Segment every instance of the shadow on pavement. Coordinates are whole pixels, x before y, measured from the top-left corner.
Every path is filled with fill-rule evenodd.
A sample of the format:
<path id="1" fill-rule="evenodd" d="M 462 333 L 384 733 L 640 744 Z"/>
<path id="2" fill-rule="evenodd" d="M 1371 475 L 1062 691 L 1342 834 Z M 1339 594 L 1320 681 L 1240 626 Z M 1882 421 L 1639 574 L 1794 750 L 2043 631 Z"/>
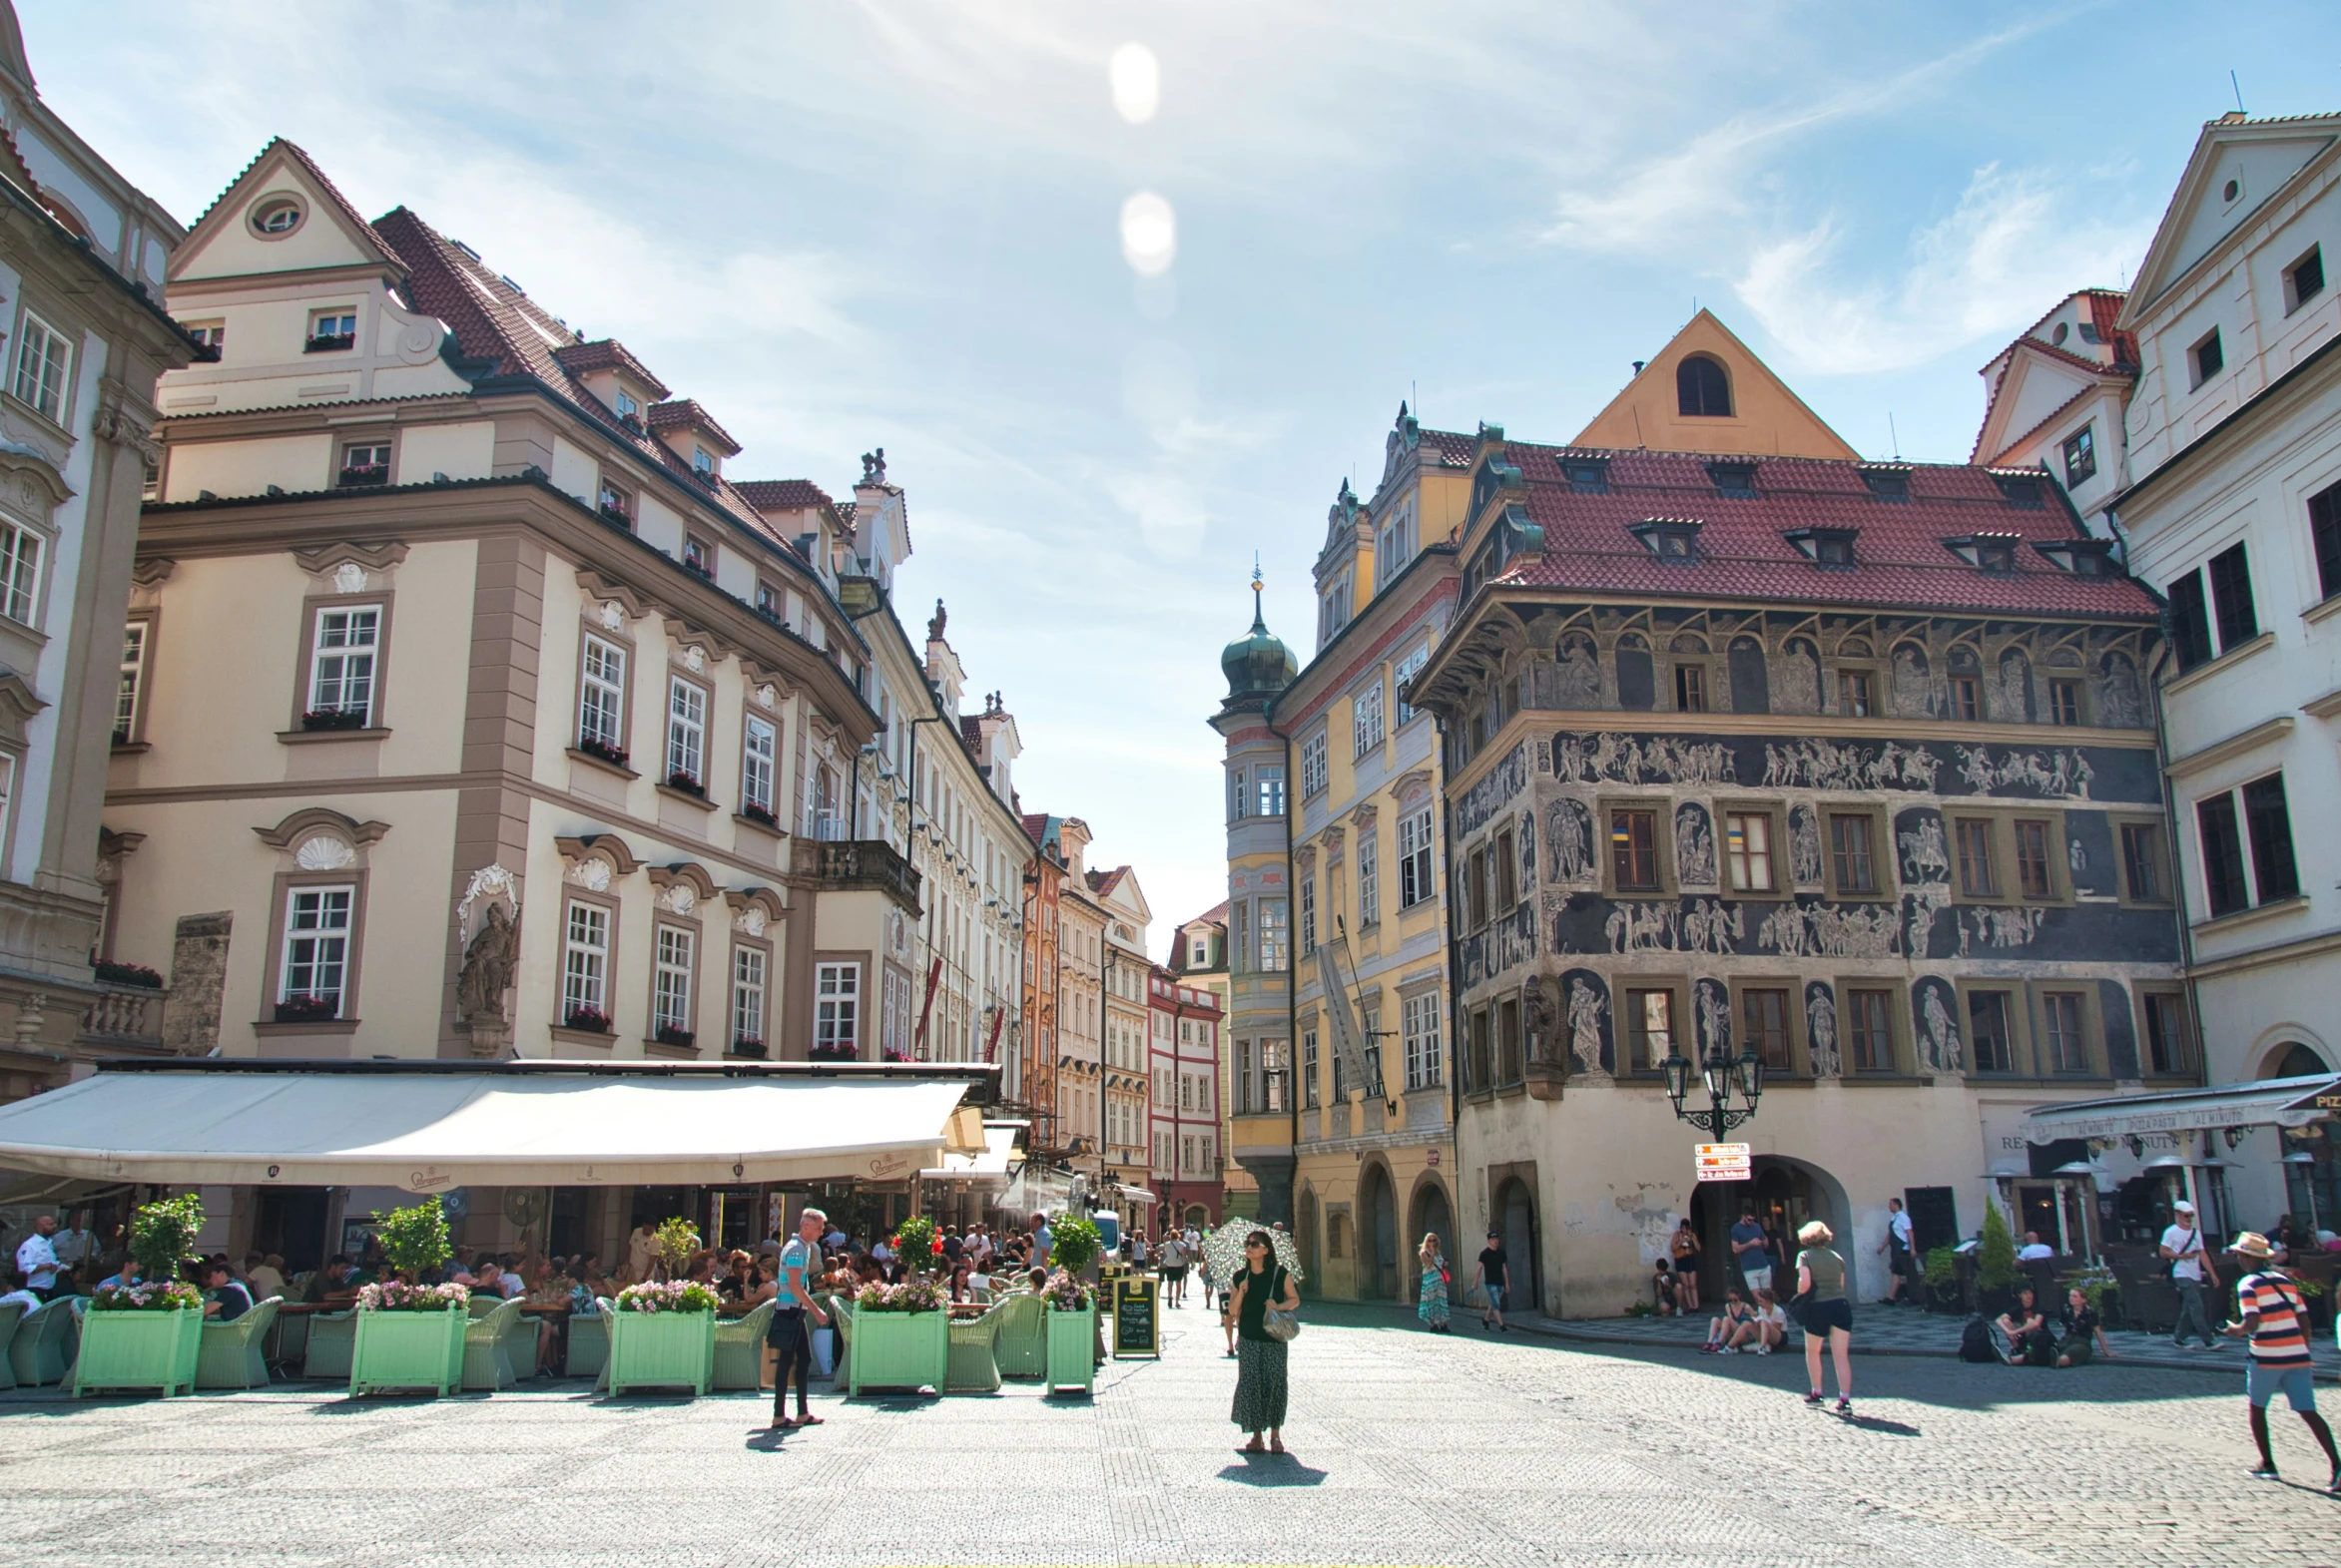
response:
<path id="1" fill-rule="evenodd" d="M 1915 1437 L 1923 1435 L 1921 1429 L 1903 1422 L 1868 1416 L 1857 1415 L 1847 1419 L 1846 1424 L 1858 1429 L 1896 1436 Z"/>
<path id="2" fill-rule="evenodd" d="M 1329 1472 L 1305 1466 L 1290 1454 L 1264 1453 L 1244 1456 L 1239 1462 L 1225 1466 L 1219 1473 L 1220 1478 L 1251 1486 L 1265 1488 L 1320 1486 Z"/>

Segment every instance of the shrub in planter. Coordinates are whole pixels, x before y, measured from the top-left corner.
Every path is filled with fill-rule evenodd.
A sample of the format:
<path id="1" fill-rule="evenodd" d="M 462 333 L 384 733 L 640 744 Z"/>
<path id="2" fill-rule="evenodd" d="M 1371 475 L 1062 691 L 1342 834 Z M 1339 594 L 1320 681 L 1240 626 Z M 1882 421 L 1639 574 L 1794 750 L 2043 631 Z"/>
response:
<path id="1" fill-rule="evenodd" d="M 2006 1222 L 1996 1205 L 1987 1204 L 1981 1239 L 1976 1253 L 1977 1265 L 1976 1283 L 1981 1290 L 1989 1291 L 2014 1287 L 2018 1278 L 2014 1243 Z"/>
<path id="2" fill-rule="evenodd" d="M 690 1259 L 704 1247 L 700 1234 L 690 1220 L 680 1217 L 672 1217 L 660 1223 L 655 1234 L 659 1245 L 659 1261 L 670 1276 L 683 1274 L 687 1271 Z"/>
<path id="3" fill-rule="evenodd" d="M 857 1300 L 852 1326 L 849 1366 L 850 1391 L 857 1397 L 865 1386 L 944 1389 L 948 1379 L 949 1324 L 945 1289 L 933 1280 L 914 1279 L 899 1285 L 875 1284 L 864 1288 Z"/>
<path id="4" fill-rule="evenodd" d="M 1094 1390 L 1097 1297 L 1081 1280 L 1061 1269 L 1050 1276 L 1041 1293 L 1049 1307 L 1046 1317 L 1045 1382 L 1047 1389 L 1070 1387 Z"/>
<path id="5" fill-rule="evenodd" d="M 132 1216 L 127 1247 L 148 1281 L 166 1284 L 176 1279 L 182 1262 L 192 1254 L 196 1237 L 206 1222 L 200 1198 L 192 1193 L 142 1206 Z"/>
<path id="6" fill-rule="evenodd" d="M 607 1034 L 611 1031 L 611 1019 L 604 1013 L 591 1007 L 579 1007 L 568 1010 L 564 1019 L 564 1027 L 572 1031 Z"/>
<path id="7" fill-rule="evenodd" d="M 104 982 L 154 989 L 163 989 L 164 979 L 157 971 L 141 965 L 97 959 L 93 966 L 96 978 Z"/>
<path id="8" fill-rule="evenodd" d="M 1058 1270 L 1077 1275 L 1085 1272 L 1095 1260 L 1100 1248 L 1101 1238 L 1093 1223 L 1077 1216 L 1067 1215 L 1049 1227 L 1052 1239 L 1050 1262 Z"/>
<path id="9" fill-rule="evenodd" d="M 373 1216 L 384 1255 L 393 1270 L 410 1283 L 442 1266 L 452 1254 L 451 1241 L 441 1200 L 434 1195 L 420 1204 Z"/>
<path id="10" fill-rule="evenodd" d="M 940 1268 L 943 1253 L 938 1233 L 932 1221 L 922 1216 L 913 1215 L 902 1221 L 889 1243 L 898 1261 L 906 1271 L 923 1272 Z"/>
<path id="11" fill-rule="evenodd" d="M 778 827 L 777 815 L 770 809 L 754 802 L 745 802 L 741 807 L 740 814 L 749 821 L 768 827 Z"/>
<path id="12" fill-rule="evenodd" d="M 836 1062 L 857 1060 L 857 1053 L 855 1048 L 849 1045 L 839 1046 L 828 1046 L 817 1044 L 809 1049 L 810 1060 Z"/>
<path id="13" fill-rule="evenodd" d="M 706 1286 L 689 1280 L 670 1280 L 631 1285 L 618 1295 L 610 1327 L 609 1384 L 612 1395 L 632 1387 L 683 1386 L 703 1395 L 712 1383 L 717 1294 Z"/>
<path id="14" fill-rule="evenodd" d="M 339 1017 L 339 1002 L 337 997 L 295 993 L 286 997 L 275 1004 L 273 1012 L 274 1021 L 281 1023 L 293 1023 L 331 1021 Z"/>
<path id="15" fill-rule="evenodd" d="M 768 1055 L 768 1047 L 763 1040 L 750 1037 L 740 1037 L 732 1042 L 731 1053 L 735 1056 L 754 1059 L 765 1059 Z"/>
<path id="16" fill-rule="evenodd" d="M 691 774 L 677 770 L 668 776 L 666 784 L 669 788 L 700 798 L 705 798 L 706 790 L 704 784 Z"/>

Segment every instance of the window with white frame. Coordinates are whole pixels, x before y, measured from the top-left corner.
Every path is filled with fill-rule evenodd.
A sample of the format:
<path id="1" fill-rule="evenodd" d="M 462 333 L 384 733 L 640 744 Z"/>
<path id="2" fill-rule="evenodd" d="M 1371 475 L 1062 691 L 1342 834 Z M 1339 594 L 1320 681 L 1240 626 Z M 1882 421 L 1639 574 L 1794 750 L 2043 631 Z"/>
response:
<path id="1" fill-rule="evenodd" d="M 1400 907 L 1407 908 L 1428 899 L 1433 892 L 1432 808 L 1426 807 L 1401 817 L 1398 826 L 1398 845 L 1400 860 Z"/>
<path id="2" fill-rule="evenodd" d="M 1313 875 L 1301 878 L 1299 885 L 1300 914 L 1299 949 L 1301 956 L 1306 957 L 1313 953 L 1317 946 L 1317 913 L 1316 880 Z"/>
<path id="3" fill-rule="evenodd" d="M 1442 1082 L 1441 1036 L 1438 992 L 1432 991 L 1404 999 L 1402 1006 L 1403 1045 L 1406 1086 L 1411 1090 L 1437 1086 Z"/>
<path id="4" fill-rule="evenodd" d="M 565 1027 L 602 1030 L 608 1027 L 607 981 L 610 946 L 610 911 L 602 905 L 574 899 L 568 906 L 564 932 L 562 1014 Z"/>
<path id="5" fill-rule="evenodd" d="M 1405 569 L 1414 554 L 1414 503 L 1411 497 L 1388 513 L 1379 531 L 1376 566 L 1378 582 L 1387 583 Z"/>
<path id="6" fill-rule="evenodd" d="M 66 392 L 72 352 L 65 336 L 28 309 L 22 318 L 14 395 L 59 425 L 64 422 Z"/>
<path id="7" fill-rule="evenodd" d="M 857 963 L 819 963 L 816 976 L 816 1029 L 814 1048 L 828 1054 L 851 1055 L 857 1046 L 861 979 L 861 966 Z"/>
<path id="8" fill-rule="evenodd" d="M 134 621 L 126 624 L 124 646 L 119 673 L 112 740 L 117 744 L 128 744 L 136 734 L 150 627 L 150 622 Z"/>
<path id="9" fill-rule="evenodd" d="M 38 599 L 39 575 L 43 542 L 39 536 L 10 522 L 0 521 L 0 613 L 21 624 L 33 625 Z"/>
<path id="10" fill-rule="evenodd" d="M 1254 770 L 1256 804 L 1255 814 L 1264 817 L 1279 817 L 1285 815 L 1285 773 L 1282 767 L 1258 766 Z"/>
<path id="11" fill-rule="evenodd" d="M 888 968 L 883 972 L 881 984 L 881 1052 L 891 1052 L 908 1058 L 912 1028 L 910 1018 L 910 989 L 907 978 L 892 968 Z"/>
<path id="12" fill-rule="evenodd" d="M 278 1003 L 310 1005 L 312 1018 L 332 1019 L 342 1016 L 355 890 L 354 886 L 298 887 L 289 892 Z"/>
<path id="13" fill-rule="evenodd" d="M 588 635 L 584 645 L 578 733 L 580 750 L 607 754 L 614 760 L 623 762 L 626 651 L 617 645 Z"/>
<path id="14" fill-rule="evenodd" d="M 735 949 L 732 995 L 732 1046 L 736 1050 L 744 1046 L 763 1046 L 765 1042 L 768 954 L 761 948 L 742 946 Z"/>
<path id="15" fill-rule="evenodd" d="M 1248 813 L 1248 801 L 1245 771 L 1240 768 L 1230 770 L 1228 777 L 1229 791 L 1228 816 L 1231 821 L 1243 819 Z"/>
<path id="16" fill-rule="evenodd" d="M 1231 941 L 1229 951 L 1231 972 L 1245 972 L 1257 968 L 1250 942 L 1249 903 L 1237 902 L 1231 906 Z"/>
<path id="17" fill-rule="evenodd" d="M 1368 825 L 1361 830 L 1357 845 L 1357 880 L 1359 903 L 1359 922 L 1362 929 L 1378 923 L 1380 914 L 1379 891 L 1379 850 L 1378 837 L 1372 826 Z"/>
<path id="18" fill-rule="evenodd" d="M 1392 687 L 1394 694 L 1401 692 L 1407 683 L 1427 665 L 1430 649 L 1426 646 L 1416 650 L 1401 660 L 1394 668 Z M 1416 710 L 1401 698 L 1396 704 L 1396 728 L 1405 728 L 1416 715 Z"/>
<path id="19" fill-rule="evenodd" d="M 752 717 L 747 720 L 743 748 L 742 803 L 744 811 L 754 808 L 770 818 L 773 812 L 777 750 L 777 727 L 769 721 Z"/>
<path id="20" fill-rule="evenodd" d="M 678 676 L 671 677 L 666 769 L 669 782 L 684 781 L 692 787 L 704 787 L 704 769 L 706 734 L 706 694 L 703 688 Z"/>
<path id="21" fill-rule="evenodd" d="M 6 850 L 9 840 L 9 830 L 12 824 L 12 811 L 16 790 L 17 758 L 10 754 L 0 753 L 0 874 L 6 874 Z"/>
<path id="22" fill-rule="evenodd" d="M 1261 970 L 1270 973 L 1284 972 L 1290 968 L 1289 939 L 1289 913 L 1287 901 L 1281 898 L 1263 898 L 1258 901 Z"/>
<path id="23" fill-rule="evenodd" d="M 1319 1078 L 1320 1064 L 1320 1036 L 1316 1029 L 1311 1028 L 1302 1031 L 1301 1088 L 1301 1102 L 1304 1109 L 1316 1109 L 1320 1102 Z"/>
<path id="24" fill-rule="evenodd" d="M 657 927 L 654 959 L 653 1036 L 668 1030 L 690 1033 L 695 947 L 694 933 L 682 927 L 662 924 Z"/>
<path id="25" fill-rule="evenodd" d="M 312 647 L 307 713 L 354 718 L 358 728 L 370 728 L 381 610 L 376 606 L 345 609 L 318 610 Z"/>
<path id="26" fill-rule="evenodd" d="M 1305 740 L 1302 747 L 1301 772 L 1304 799 L 1327 787 L 1327 738 L 1322 730 Z"/>
<path id="27" fill-rule="evenodd" d="M 1353 717 L 1356 755 L 1360 758 L 1383 743 L 1385 733 L 1383 688 L 1379 679 L 1369 687 L 1359 692 L 1353 700 Z"/>

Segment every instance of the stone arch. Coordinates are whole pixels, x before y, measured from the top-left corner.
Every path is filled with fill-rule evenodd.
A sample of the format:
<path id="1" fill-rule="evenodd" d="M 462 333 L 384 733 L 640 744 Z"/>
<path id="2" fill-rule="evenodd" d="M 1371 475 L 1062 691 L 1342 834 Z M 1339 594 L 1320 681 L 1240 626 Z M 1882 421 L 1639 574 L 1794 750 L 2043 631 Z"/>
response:
<path id="1" fill-rule="evenodd" d="M 321 805 L 294 809 L 273 827 L 255 827 L 256 834 L 272 848 L 289 852 L 302 869 L 328 869 L 365 864 L 368 848 L 389 831 L 389 824 L 370 820 L 362 823 L 342 812 Z M 328 854 L 329 860 L 311 863 Z"/>
<path id="2" fill-rule="evenodd" d="M 1723 364 L 1712 355 L 1697 353 L 1685 356 L 1678 364 L 1676 374 L 1679 416 L 1729 418 L 1734 413 L 1729 373 Z"/>
<path id="3" fill-rule="evenodd" d="M 1443 1252 L 1450 1262 L 1450 1271 L 1459 1285 L 1463 1277 L 1462 1263 L 1464 1239 L 1457 1234 L 1455 1211 L 1446 1185 L 1436 1171 L 1427 1169 L 1418 1174 L 1408 1200 L 1408 1220 L 1404 1238 L 1411 1248 L 1419 1248 L 1424 1234 L 1434 1232 L 1439 1235 Z M 1459 1298 L 1462 1292 L 1451 1289 L 1451 1293 Z"/>
<path id="4" fill-rule="evenodd" d="M 2298 1024 L 2283 1023 L 2263 1031 L 2251 1046 L 2246 1059 L 2255 1064 L 2250 1076 L 2254 1081 L 2335 1072 L 2336 1052 L 2318 1033 Z"/>
<path id="5" fill-rule="evenodd" d="M 1868 1254 L 1854 1234 L 1854 1212 L 1844 1186 L 1826 1168 L 1792 1156 L 1757 1155 L 1752 1162 L 1752 1180 L 1744 1190 L 1737 1184 L 1717 1189 L 1727 1202 L 1749 1193 L 1762 1215 L 1779 1203 L 1778 1216 L 1788 1221 L 1781 1232 L 1791 1267 L 1785 1279 L 1775 1279 L 1782 1301 L 1795 1294 L 1794 1259 L 1799 1248 L 1794 1228 L 1813 1219 L 1829 1226 L 1835 1238 L 1830 1245 L 1846 1263 L 1848 1300 L 1858 1302 L 1864 1299 L 1858 1285 L 1859 1271 Z M 1728 1231 L 1728 1223 L 1715 1228 L 1719 1237 Z"/>
<path id="6" fill-rule="evenodd" d="M 1362 1300 L 1412 1300 L 1410 1271 L 1401 1266 L 1407 1251 L 1402 1243 L 1396 1188 L 1387 1160 L 1378 1155 L 1364 1162 L 1360 1170 L 1357 1209 L 1357 1291 Z"/>
<path id="7" fill-rule="evenodd" d="M 1535 1311 L 1545 1306 L 1540 1234 L 1532 1167 L 1505 1171 L 1495 1183 L 1489 1197 L 1489 1228 L 1500 1233 L 1511 1287 L 1505 1306 L 1508 1310 Z"/>

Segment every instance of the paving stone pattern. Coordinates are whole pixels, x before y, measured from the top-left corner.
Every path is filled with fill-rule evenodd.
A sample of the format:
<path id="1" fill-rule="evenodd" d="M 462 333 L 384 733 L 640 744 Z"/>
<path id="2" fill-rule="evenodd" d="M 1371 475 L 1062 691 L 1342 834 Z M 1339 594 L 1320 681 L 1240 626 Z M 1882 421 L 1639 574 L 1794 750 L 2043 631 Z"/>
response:
<path id="1" fill-rule="evenodd" d="M 2046 1561 L 2081 1565 L 2331 1565 L 2341 1561 L 2341 1502 L 2304 1488 L 2249 1482 L 2239 1369 L 2167 1371 L 2117 1365 L 2060 1373 L 1887 1355 L 1857 1361 L 1855 1421 L 1805 1409 L 1797 1356 L 1708 1358 L 1677 1349 L 1590 1345 L 1531 1333 L 1430 1335 L 1387 1310 L 1311 1307 L 1295 1346 L 1290 1457 L 1246 1459 L 1227 1417 L 1235 1374 L 1212 1318 L 1193 1307 L 1166 1312 L 1163 1360 L 1108 1363 L 1094 1398 L 1047 1399 L 1019 1384 L 996 1396 L 852 1401 L 817 1393 L 826 1426 L 776 1439 L 760 1430 L 770 1404 L 745 1393 L 690 1401 L 596 1398 L 578 1384 L 439 1400 L 351 1399 L 311 1384 L 176 1400 L 64 1400 L 48 1389 L 0 1395 L 0 1465 L 15 1559 L 55 1568 L 126 1563 L 396 1568 L 464 1560 L 543 1568 L 616 1555 L 653 1564 L 1086 1564 L 1824 1565 L 1961 1568 Z M 2322 1483 L 2323 1468 L 2298 1421 L 2278 1410 L 2279 1458 L 2297 1481 Z"/>

